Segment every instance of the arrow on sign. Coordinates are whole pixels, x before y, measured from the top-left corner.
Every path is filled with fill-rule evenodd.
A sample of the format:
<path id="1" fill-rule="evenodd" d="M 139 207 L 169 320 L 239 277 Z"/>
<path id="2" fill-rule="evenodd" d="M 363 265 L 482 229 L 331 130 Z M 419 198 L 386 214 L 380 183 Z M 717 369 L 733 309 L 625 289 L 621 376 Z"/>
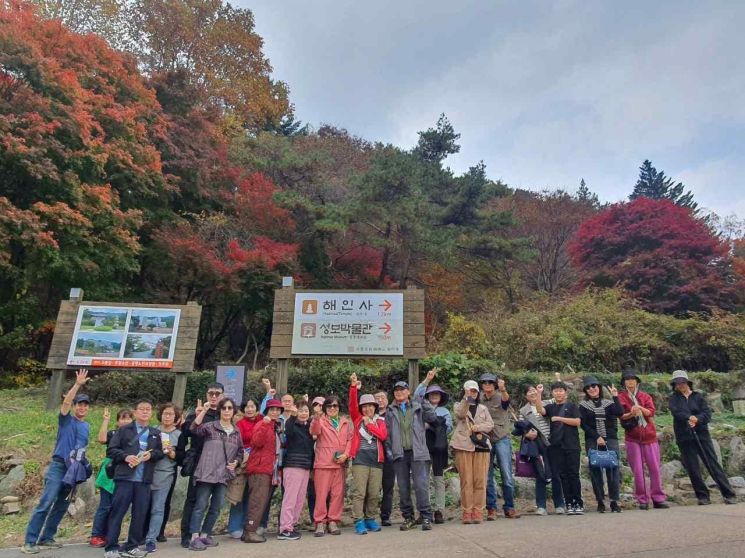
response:
<path id="1" fill-rule="evenodd" d="M 392 329 L 391 325 L 387 323 L 385 323 L 384 326 L 379 328 L 379 329 L 384 331 L 382 332 L 385 334 L 391 333 L 390 332 Z"/>
<path id="2" fill-rule="evenodd" d="M 378 305 L 384 308 L 382 309 L 387 312 L 388 311 L 391 309 L 392 305 L 392 303 L 387 300 L 384 300 L 384 303 Z"/>

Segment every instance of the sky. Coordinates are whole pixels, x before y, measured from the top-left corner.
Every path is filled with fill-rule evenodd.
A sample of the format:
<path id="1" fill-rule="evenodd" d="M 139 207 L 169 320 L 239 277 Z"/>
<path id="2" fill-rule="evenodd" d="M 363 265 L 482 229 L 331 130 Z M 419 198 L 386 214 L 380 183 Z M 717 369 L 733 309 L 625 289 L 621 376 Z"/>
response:
<path id="1" fill-rule="evenodd" d="M 687 185 L 700 205 L 723 216 L 745 216 L 745 1 L 609 1 L 377 0 L 371 3 L 342 0 L 238 0 L 236 4 L 252 10 L 276 79 L 287 82 L 297 118 L 316 127 L 325 122 L 364 138 L 410 148 L 416 144 L 418 132 L 433 126 L 444 112 L 460 135 L 461 151 L 445 161 L 458 174 L 483 159 L 490 177 L 515 187 L 537 190 L 561 188 L 574 192 L 581 178 L 605 201 L 622 201 L 632 190 L 642 161 L 649 158 L 657 169 Z"/>

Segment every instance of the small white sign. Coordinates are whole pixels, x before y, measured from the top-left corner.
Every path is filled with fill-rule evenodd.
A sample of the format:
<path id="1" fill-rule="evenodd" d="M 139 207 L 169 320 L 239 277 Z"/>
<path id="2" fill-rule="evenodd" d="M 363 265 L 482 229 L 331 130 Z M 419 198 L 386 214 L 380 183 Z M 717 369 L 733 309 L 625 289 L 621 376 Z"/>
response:
<path id="1" fill-rule="evenodd" d="M 325 293 L 296 293 L 295 299 L 292 346 L 292 354 L 303 355 L 394 356 L 403 355 L 403 311 L 404 297 L 402 293 L 371 292 L 367 293 L 329 292 Z"/>

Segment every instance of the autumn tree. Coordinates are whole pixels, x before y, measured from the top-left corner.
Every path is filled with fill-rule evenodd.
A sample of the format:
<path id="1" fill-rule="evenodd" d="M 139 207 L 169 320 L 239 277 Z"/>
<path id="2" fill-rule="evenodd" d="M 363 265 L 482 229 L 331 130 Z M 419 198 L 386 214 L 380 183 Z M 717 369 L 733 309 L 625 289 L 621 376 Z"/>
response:
<path id="1" fill-rule="evenodd" d="M 256 130 L 279 124 L 290 111 L 287 85 L 271 77 L 272 67 L 262 51 L 263 40 L 255 31 L 254 17 L 250 10 L 236 7 L 219 0 L 133 0 L 128 7 L 128 17 L 131 29 L 131 43 L 146 72 L 152 74 L 186 69 L 191 85 L 201 88 L 206 99 L 225 114 L 227 121 Z"/>
<path id="2" fill-rule="evenodd" d="M 586 283 L 602 287 L 620 285 L 652 311 L 681 315 L 691 312 L 710 312 L 716 309 L 733 309 L 742 293 L 742 282 L 737 282 L 732 272 L 729 246 L 714 234 L 705 223 L 693 216 L 690 209 L 676 205 L 670 200 L 658 200 L 642 197 L 631 202 L 616 204 L 590 218 L 581 225 L 570 245 L 570 252 L 575 262 L 581 269 Z"/>
<path id="3" fill-rule="evenodd" d="M 645 197 L 657 200 L 664 199 L 668 199 L 677 205 L 688 208 L 695 212 L 698 206 L 694 200 L 691 192 L 685 190 L 685 186 L 680 182 L 676 183 L 672 178 L 666 176 L 663 171 L 658 171 L 649 160 L 645 160 L 640 167 L 640 171 L 639 178 L 629 198 L 630 200 L 634 200 L 640 197 Z"/>

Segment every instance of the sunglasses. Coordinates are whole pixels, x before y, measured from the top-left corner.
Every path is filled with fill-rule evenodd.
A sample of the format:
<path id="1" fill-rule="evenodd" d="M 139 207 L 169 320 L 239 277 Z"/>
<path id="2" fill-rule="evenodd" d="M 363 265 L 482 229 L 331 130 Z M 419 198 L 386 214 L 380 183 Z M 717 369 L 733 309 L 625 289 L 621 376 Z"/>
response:
<path id="1" fill-rule="evenodd" d="M 226 406 L 221 409 L 224 411 L 231 410 L 235 409 L 231 406 Z"/>
<path id="2" fill-rule="evenodd" d="M 213 397 L 217 397 L 223 394 L 219 391 L 208 391 L 207 394 L 208 396 Z"/>

